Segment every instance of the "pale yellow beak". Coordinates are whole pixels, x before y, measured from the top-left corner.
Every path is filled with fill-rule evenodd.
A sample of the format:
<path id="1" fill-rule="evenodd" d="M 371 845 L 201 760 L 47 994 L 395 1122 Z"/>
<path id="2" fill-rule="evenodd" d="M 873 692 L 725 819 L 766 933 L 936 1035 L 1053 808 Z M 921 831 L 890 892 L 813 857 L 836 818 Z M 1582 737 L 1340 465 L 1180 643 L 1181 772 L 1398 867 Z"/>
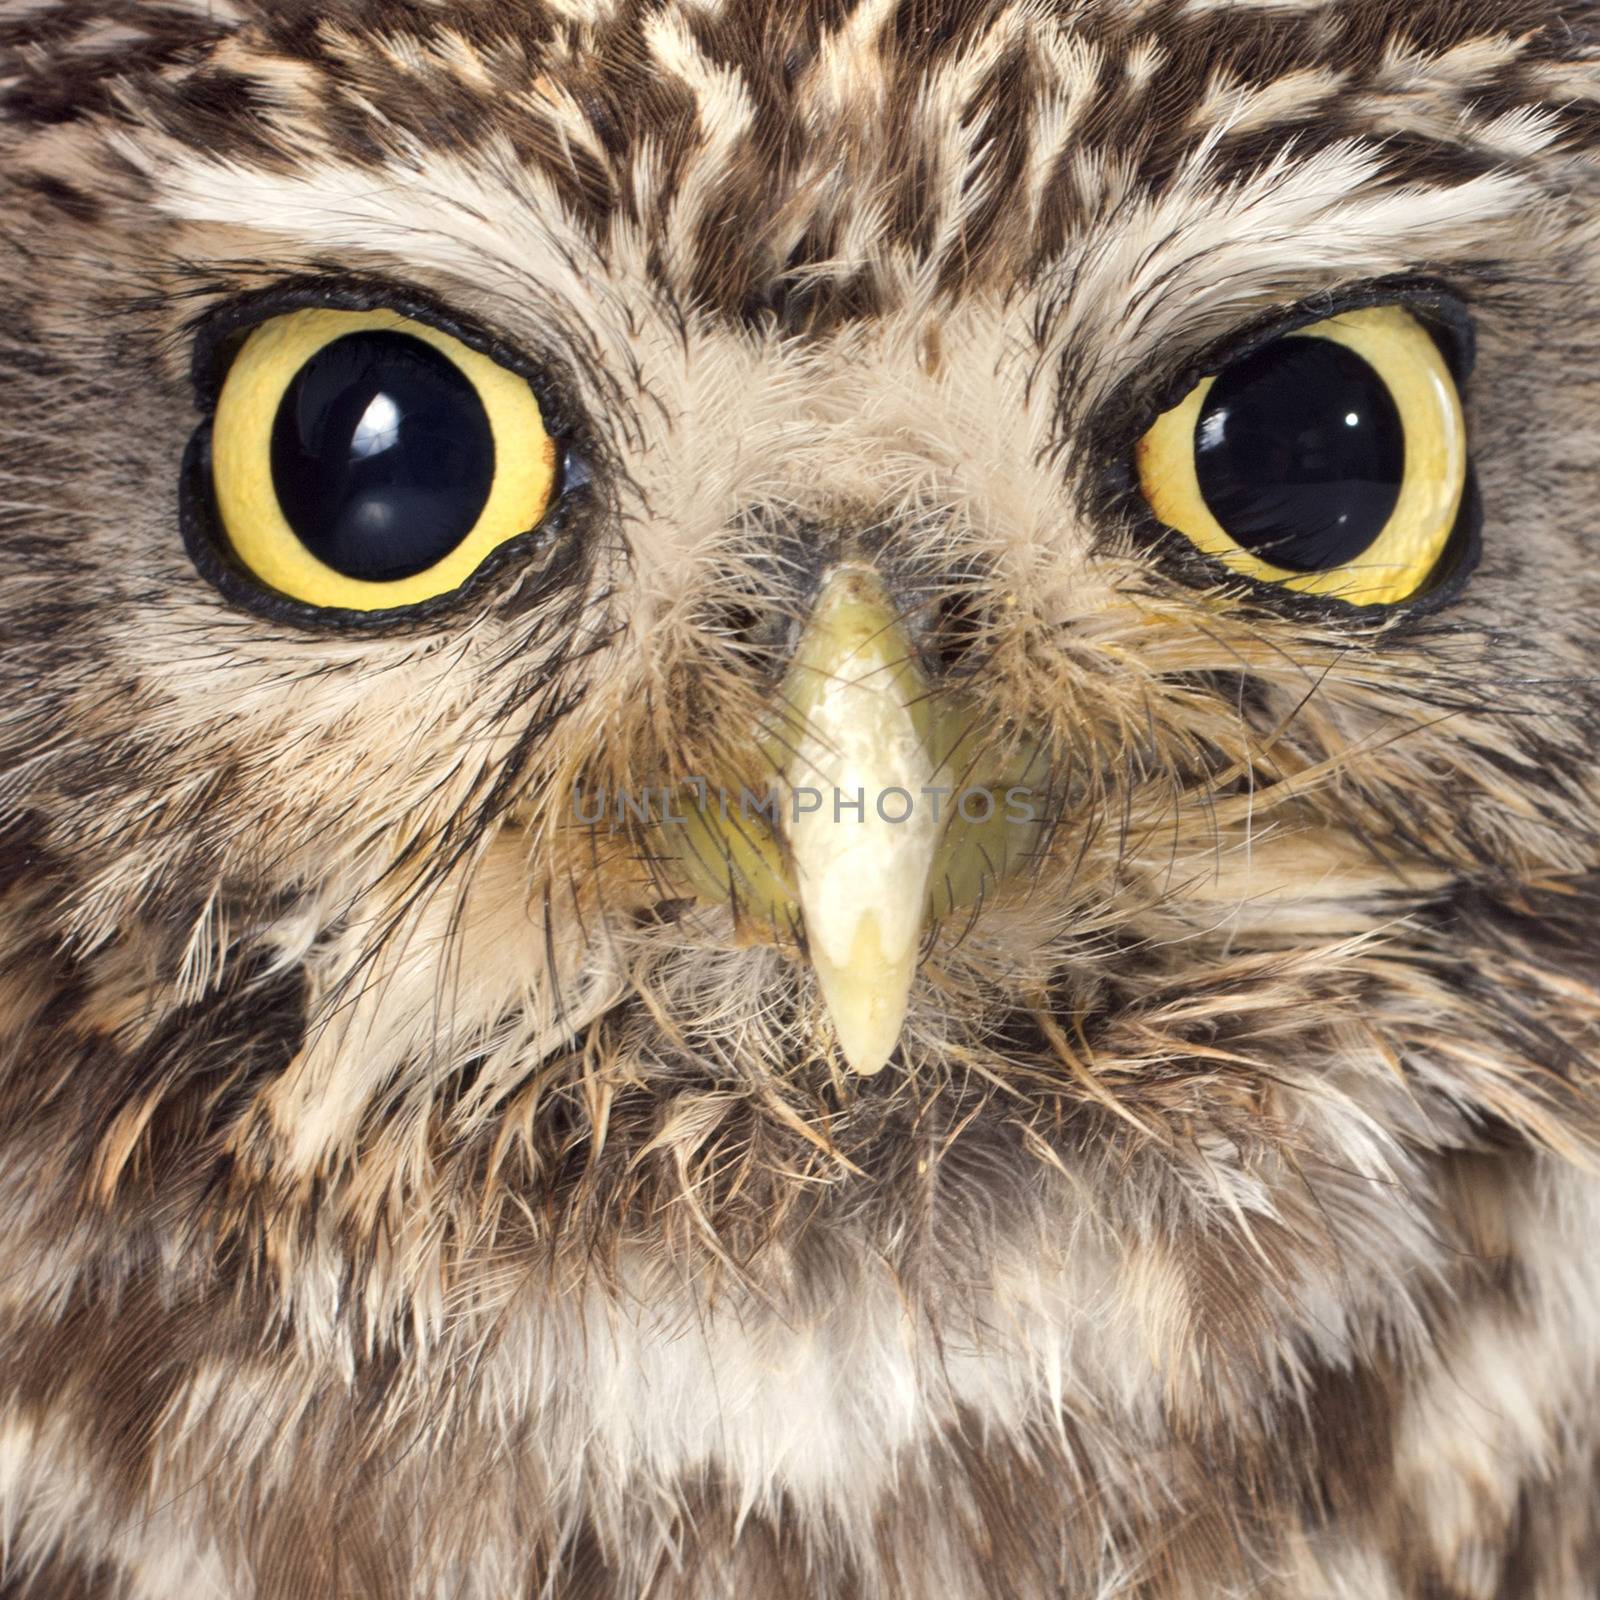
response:
<path id="1" fill-rule="evenodd" d="M 1014 796 L 1040 759 L 1036 748 L 1021 738 L 997 740 L 977 706 L 952 693 L 933 694 L 897 611 L 872 568 L 852 563 L 828 575 L 789 666 L 771 719 L 753 735 L 752 764 L 775 779 L 769 812 L 752 814 L 742 800 L 686 793 L 683 818 L 660 834 L 658 858 L 704 901 L 733 905 L 743 936 L 788 945 L 804 940 L 841 1055 L 856 1073 L 874 1075 L 890 1060 L 903 1029 L 926 931 L 943 916 L 980 902 L 1038 842 L 1040 826 L 1032 814 L 1017 815 L 1001 797 Z M 982 812 L 966 813 L 956 798 L 981 767 Z"/>
<path id="2" fill-rule="evenodd" d="M 900 1036 L 917 962 L 930 873 L 942 831 L 927 792 L 934 783 L 935 763 L 918 721 L 928 690 L 907 638 L 871 571 L 844 567 L 824 587 L 792 663 L 783 690 L 794 741 L 785 774 L 787 843 L 809 951 L 845 1059 L 856 1072 L 869 1076 L 884 1067 Z"/>

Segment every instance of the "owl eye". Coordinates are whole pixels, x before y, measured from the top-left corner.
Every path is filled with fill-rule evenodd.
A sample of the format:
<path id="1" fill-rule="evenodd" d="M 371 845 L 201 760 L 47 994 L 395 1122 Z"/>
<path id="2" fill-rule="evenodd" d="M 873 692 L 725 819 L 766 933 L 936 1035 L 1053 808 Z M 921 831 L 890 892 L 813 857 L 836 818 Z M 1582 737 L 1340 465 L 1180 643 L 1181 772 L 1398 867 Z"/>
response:
<path id="1" fill-rule="evenodd" d="M 1135 448 L 1141 490 L 1157 518 L 1233 571 L 1302 592 L 1333 596 L 1357 605 L 1393 604 L 1416 594 L 1439 568 L 1460 514 L 1467 474 L 1466 434 L 1460 396 L 1439 348 L 1420 322 L 1402 307 L 1386 306 L 1343 313 L 1273 340 L 1199 382 L 1180 404 L 1160 416 Z"/>
<path id="2" fill-rule="evenodd" d="M 216 506 L 231 552 L 262 584 L 312 606 L 371 611 L 413 605 L 459 587 L 495 548 L 538 525 L 550 502 L 556 474 L 556 450 L 528 381 L 435 327 L 387 310 L 349 311 L 316 308 L 280 314 L 251 331 L 229 368 L 217 402 L 212 430 L 211 471 Z"/>

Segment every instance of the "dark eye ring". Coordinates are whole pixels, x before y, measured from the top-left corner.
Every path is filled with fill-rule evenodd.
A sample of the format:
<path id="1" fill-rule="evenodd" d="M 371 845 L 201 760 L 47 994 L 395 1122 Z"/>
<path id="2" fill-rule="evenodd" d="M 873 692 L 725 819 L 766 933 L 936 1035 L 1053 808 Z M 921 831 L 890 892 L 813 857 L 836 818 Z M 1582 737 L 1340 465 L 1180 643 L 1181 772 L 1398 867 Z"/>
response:
<path id="1" fill-rule="evenodd" d="M 280 314 L 252 329 L 230 367 L 217 402 L 212 431 L 212 487 L 225 538 L 234 558 L 268 588 L 312 606 L 363 612 L 417 605 L 462 585 L 497 546 L 539 525 L 555 488 L 557 451 L 528 381 L 442 330 L 386 309 L 353 311 L 314 307 Z"/>
<path id="2" fill-rule="evenodd" d="M 1135 450 L 1140 489 L 1157 517 L 1231 570 L 1301 592 L 1334 596 L 1358 605 L 1392 604 L 1416 594 L 1435 572 L 1454 531 L 1466 491 L 1468 467 L 1465 421 L 1456 383 L 1436 343 L 1413 314 L 1392 304 L 1347 312 L 1293 331 L 1204 379 L 1148 429 Z"/>

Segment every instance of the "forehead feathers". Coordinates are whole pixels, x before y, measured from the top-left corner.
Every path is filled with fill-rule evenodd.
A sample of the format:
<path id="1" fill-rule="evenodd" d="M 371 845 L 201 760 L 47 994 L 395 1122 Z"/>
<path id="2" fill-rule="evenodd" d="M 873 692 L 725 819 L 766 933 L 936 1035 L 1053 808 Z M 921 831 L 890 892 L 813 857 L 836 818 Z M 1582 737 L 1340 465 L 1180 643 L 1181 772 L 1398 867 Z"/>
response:
<path id="1" fill-rule="evenodd" d="M 1583 142 L 1594 133 L 1595 102 L 1573 88 L 1573 47 L 1592 22 L 1586 6 L 1432 0 L 1408 7 L 1400 31 L 1387 4 L 1286 0 L 1087 0 L 1083 3 L 697 4 L 360 5 L 30 6 L 0 25 L 9 119 L 42 131 L 97 111 L 142 128 L 118 153 L 140 165 L 173 161 L 181 187 L 232 194 L 238 218 L 292 226 L 297 216 L 261 210 L 256 183 L 295 178 L 306 214 L 366 195 L 375 248 L 386 240 L 374 178 L 427 193 L 467 268 L 488 200 L 521 201 L 579 271 L 621 255 L 680 308 L 800 328 L 975 287 L 1002 288 L 1047 270 L 1088 225 L 1189 192 L 1244 210 L 1257 238 L 1306 226 L 1292 206 L 1279 218 L 1241 180 L 1315 161 L 1322 202 L 1455 186 Z M 173 210 L 209 209 L 193 195 Z"/>

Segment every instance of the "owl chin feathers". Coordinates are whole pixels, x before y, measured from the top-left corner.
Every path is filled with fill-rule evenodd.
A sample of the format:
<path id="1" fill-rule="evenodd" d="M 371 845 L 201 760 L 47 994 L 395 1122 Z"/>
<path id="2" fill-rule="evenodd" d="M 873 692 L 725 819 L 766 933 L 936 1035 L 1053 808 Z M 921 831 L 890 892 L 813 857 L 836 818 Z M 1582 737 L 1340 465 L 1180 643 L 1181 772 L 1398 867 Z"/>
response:
<path id="1" fill-rule="evenodd" d="M 1600 804 L 1593 447 L 1600 352 L 1600 36 L 1586 8 L 1553 0 L 1098 0 L 1085 6 L 541 3 L 421 8 L 42 2 L 0 24 L 0 1310 L 0 1592 L 9 1600 L 511 1600 L 1212 1600 L 1580 1600 L 1600 1537 L 1600 1190 Z"/>

